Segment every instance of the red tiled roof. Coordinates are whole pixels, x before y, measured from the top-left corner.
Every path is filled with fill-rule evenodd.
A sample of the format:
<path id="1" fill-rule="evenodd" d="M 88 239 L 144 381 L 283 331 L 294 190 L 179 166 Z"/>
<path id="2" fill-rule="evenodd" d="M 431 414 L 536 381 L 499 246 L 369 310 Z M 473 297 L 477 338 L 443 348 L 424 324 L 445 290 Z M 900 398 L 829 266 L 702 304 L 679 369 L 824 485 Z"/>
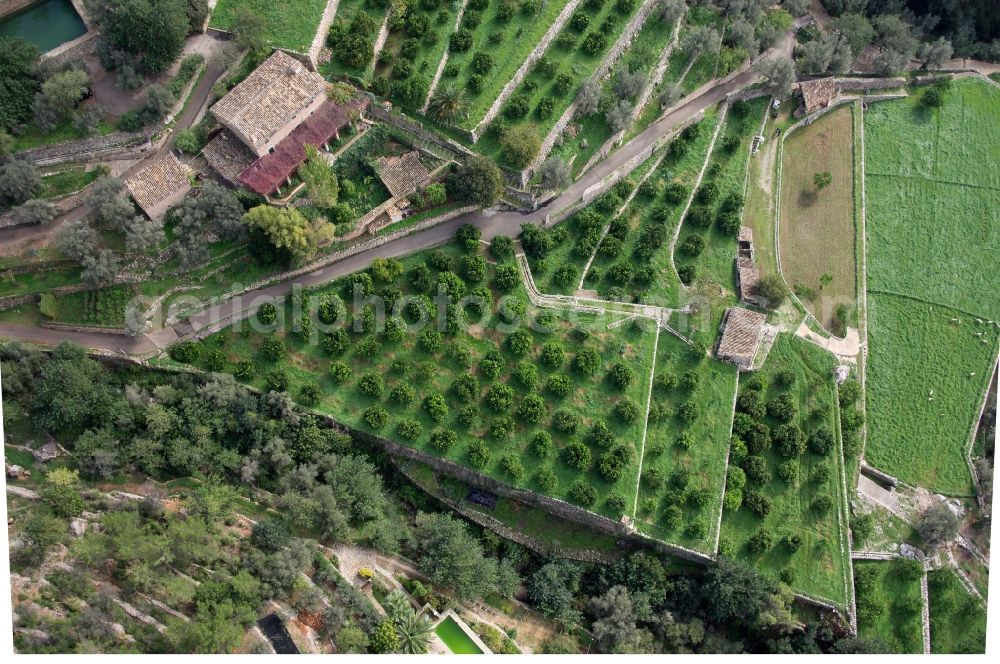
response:
<path id="1" fill-rule="evenodd" d="M 244 186 L 261 195 L 268 195 L 290 176 L 306 158 L 305 145 L 321 146 L 351 121 L 353 112 L 368 105 L 369 99 L 365 96 L 359 96 L 347 104 L 340 106 L 328 101 L 323 103 L 314 114 L 305 120 L 277 145 L 274 151 L 258 159 L 239 175 L 239 180 Z"/>

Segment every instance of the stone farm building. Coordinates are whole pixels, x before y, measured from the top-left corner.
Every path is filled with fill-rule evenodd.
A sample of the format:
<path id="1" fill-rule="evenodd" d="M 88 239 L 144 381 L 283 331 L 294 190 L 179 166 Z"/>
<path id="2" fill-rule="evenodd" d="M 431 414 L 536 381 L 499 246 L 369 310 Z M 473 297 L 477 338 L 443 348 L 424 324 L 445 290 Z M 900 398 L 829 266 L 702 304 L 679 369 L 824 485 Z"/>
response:
<path id="1" fill-rule="evenodd" d="M 760 273 L 755 263 L 752 228 L 741 226 L 738 237 L 738 250 L 736 260 L 737 282 L 736 281 L 738 298 L 743 302 L 763 307 L 764 303 L 758 294 L 758 287 L 760 280 Z"/>
<path id="2" fill-rule="evenodd" d="M 723 320 L 723 331 L 716 350 L 716 357 L 721 360 L 732 362 L 742 370 L 749 370 L 764 337 L 766 318 L 763 314 L 739 307 L 732 307 L 727 310 Z"/>
<path id="3" fill-rule="evenodd" d="M 305 145 L 324 146 L 332 139 L 339 138 L 339 131 L 352 122 L 368 104 L 369 99 L 361 94 L 342 106 L 327 100 L 327 84 L 323 77 L 284 52 L 276 51 L 249 75 L 209 109 L 223 128 L 203 149 L 203 156 L 221 176 L 235 186 L 243 186 L 263 196 L 268 196 L 290 182 L 294 172 L 305 159 Z"/>
<path id="4" fill-rule="evenodd" d="M 169 208 L 181 202 L 191 185 L 187 172 L 172 153 L 167 153 L 124 178 L 124 183 L 129 193 L 142 210 L 152 219 L 157 219 L 163 216 Z"/>

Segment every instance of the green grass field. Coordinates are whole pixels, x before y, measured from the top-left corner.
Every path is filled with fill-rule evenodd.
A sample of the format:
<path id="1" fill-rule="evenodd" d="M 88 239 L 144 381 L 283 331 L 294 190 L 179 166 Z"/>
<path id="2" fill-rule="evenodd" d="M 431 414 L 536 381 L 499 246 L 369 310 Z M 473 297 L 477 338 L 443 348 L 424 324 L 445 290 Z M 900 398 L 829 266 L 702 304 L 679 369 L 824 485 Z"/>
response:
<path id="1" fill-rule="evenodd" d="M 633 496 L 638 474 L 638 446 L 655 335 L 626 325 L 609 331 L 606 319 L 598 322 L 593 315 L 581 315 L 571 322 L 557 311 L 552 318 L 553 332 L 530 331 L 531 350 L 519 357 L 510 350 L 494 309 L 486 324 L 446 339 L 441 349 L 428 353 L 417 348 L 417 334 L 407 334 L 400 342 L 390 342 L 375 334 L 351 335 L 351 348 L 344 356 L 332 357 L 317 345 L 283 331 L 278 333 L 289 353 L 278 365 L 267 362 L 258 351 L 266 335 L 255 333 L 242 334 L 243 325 L 205 339 L 198 364 L 207 369 L 216 350 L 222 353 L 222 369 L 233 371 L 237 362 L 248 360 L 256 367 L 251 384 L 264 388 L 266 374 L 276 367 L 287 372 L 289 393 L 299 399 L 304 385 L 318 384 L 321 393 L 315 408 L 359 429 L 369 431 L 469 466 L 472 442 L 486 443 L 487 457 L 480 470 L 503 481 L 567 499 L 575 483 L 587 481 L 598 490 L 592 509 L 617 519 L 623 512 L 605 502 L 610 495 Z M 525 388 L 510 375 L 521 360 L 539 367 L 541 383 L 554 374 L 566 374 L 572 382 L 570 394 L 559 399 L 544 391 L 545 411 L 537 426 L 518 416 L 506 424 L 513 430 L 505 436 L 491 431 L 507 417 L 515 415 L 523 398 L 536 390 Z M 627 452 L 619 480 L 606 482 L 596 469 L 606 448 L 588 443 L 592 459 L 589 471 L 576 470 L 565 463 L 563 450 L 572 443 L 584 440 L 592 423 L 606 421 L 616 444 L 622 444 Z M 467 373 L 477 377 L 480 388 L 472 400 L 477 421 L 462 423 L 456 417 L 464 404 L 451 387 L 456 378 Z M 514 391 L 513 405 L 498 410 L 479 400 L 488 385 L 508 382 Z M 582 376 L 572 368 L 574 357 L 584 349 L 594 349 L 602 358 L 602 367 L 595 377 Z M 551 340 L 561 342 L 566 352 L 560 367 L 554 370 L 540 364 L 536 355 L 541 345 Z M 370 398 L 357 391 L 356 382 L 369 373 L 381 376 L 386 384 L 382 397 Z M 435 424 L 422 405 L 426 395 L 443 394 L 449 409 L 444 420 Z M 624 391 L 613 386 L 604 376 L 610 367 L 619 362 L 631 368 L 634 378 Z M 504 363 L 497 380 L 490 379 L 475 368 L 489 351 L 499 351 Z M 458 431 L 458 440 L 443 452 L 435 451 L 430 442 L 431 432 L 439 428 Z M 554 447 L 541 457 L 529 450 L 529 438 L 542 430 L 551 431 Z M 612 411 L 624 397 L 634 402 L 641 416 L 630 422 L 624 422 Z M 387 408 L 390 421 L 374 429 L 364 420 L 367 409 L 380 404 Z M 386 395 L 399 385 L 413 386 L 417 392 L 407 406 L 391 402 Z M 337 359 L 346 362 L 352 374 L 340 385 L 329 374 L 330 361 Z M 543 467 L 552 470 L 556 485 L 543 490 L 536 472 Z M 400 436 L 398 426 L 404 420 L 418 423 L 416 436 L 408 440 Z M 370 341 L 382 342 L 382 349 L 373 356 L 364 355 L 357 346 Z M 428 259 L 427 252 L 408 257 L 404 262 L 407 271 Z M 457 271 L 461 256 L 455 245 L 443 249 Z M 575 426 L 575 430 L 550 423 L 558 411 Z M 407 279 L 401 278 L 397 284 L 403 294 L 415 294 Z M 341 292 L 343 284 L 336 283 L 322 289 L 321 293 Z M 414 377 L 417 365 L 424 365 L 423 379 Z M 517 291 L 517 299 L 525 297 L 523 289 Z M 401 361 L 394 369 L 391 365 L 394 359 Z M 467 363 L 459 358 L 467 352 Z"/>
<path id="2" fill-rule="evenodd" d="M 898 293 L 958 309 L 985 318 L 1000 319 L 1000 272 L 994 269 L 1000 246 L 1000 153 L 994 148 L 1000 141 L 1000 88 L 968 78 L 954 83 L 939 110 L 925 111 L 918 106 L 919 93 L 905 100 L 871 105 L 865 116 L 868 258 L 868 283 L 871 290 Z"/>
<path id="3" fill-rule="evenodd" d="M 883 562 L 879 561 L 858 561 L 854 563 L 858 609 L 858 637 L 879 640 L 886 646 L 888 652 L 900 654 L 922 654 L 923 648 L 921 621 L 922 601 L 920 590 L 920 580 L 907 577 L 900 569 L 900 561 Z"/>
<path id="4" fill-rule="evenodd" d="M 690 354 L 690 346 L 664 330 L 659 337 L 656 369 L 657 375 L 670 374 L 680 382 L 689 371 L 699 376 L 697 387 L 690 388 L 680 385 L 667 389 L 653 387 L 653 406 L 666 408 L 664 415 L 649 424 L 638 504 L 636 524 L 641 531 L 662 540 L 678 543 L 714 555 L 718 518 L 725 481 L 725 464 L 733 413 L 733 400 L 738 376 L 734 366 L 706 358 L 696 361 Z M 687 425 L 677 415 L 682 404 L 690 401 L 698 404 L 698 416 Z M 680 524 L 672 524 L 665 518 L 665 511 L 672 505 L 680 507 L 684 517 Z M 689 480 L 679 492 L 670 478 L 679 468 L 687 473 Z M 678 440 L 683 431 L 691 435 L 693 441 L 689 449 L 684 449 Z M 665 481 L 659 486 L 650 486 L 649 480 L 656 475 Z"/>
<path id="5" fill-rule="evenodd" d="M 797 591 L 820 597 L 844 607 L 847 600 L 847 533 L 845 527 L 847 517 L 843 512 L 842 462 L 839 447 L 835 445 L 827 455 L 820 456 L 808 449 L 793 462 L 797 467 L 796 478 L 789 483 L 779 476 L 778 465 L 786 460 L 773 446 L 762 454 L 771 478 L 763 484 L 756 485 L 748 479 L 744 493 L 744 504 L 736 511 L 726 510 L 723 515 L 721 551 L 728 551 L 747 560 L 760 570 L 778 575 Z M 832 356 L 803 340 L 784 333 L 778 337 L 762 370 L 750 378 L 741 378 L 741 393 L 747 390 L 748 383 L 759 378 L 764 386 L 763 394 L 765 402 L 780 394 L 787 394 L 795 405 L 798 415 L 795 421 L 807 435 L 820 429 L 836 432 L 835 392 L 832 372 L 835 362 Z M 756 491 L 771 499 L 771 510 L 764 519 L 748 509 L 746 498 L 749 491 Z M 762 528 L 771 534 L 773 543 L 761 554 L 753 554 L 746 545 L 748 538 Z M 776 383 L 777 374 L 789 370 L 795 378 L 792 387 L 782 387 Z M 814 505 L 819 496 L 829 496 L 834 504 L 825 513 Z M 801 545 L 794 553 L 782 540 L 787 535 L 798 535 Z M 780 422 L 769 415 L 764 421 L 774 431 Z M 730 469 L 740 463 L 731 454 Z"/>
<path id="6" fill-rule="evenodd" d="M 930 605 L 931 647 L 932 653 L 977 653 L 981 654 L 985 652 L 986 612 L 980 604 L 965 590 L 954 571 L 947 568 L 928 572 L 928 586 Z"/>
<path id="7" fill-rule="evenodd" d="M 997 355 L 997 331 L 993 326 L 978 325 L 967 315 L 939 306 L 891 295 L 873 294 L 868 297 L 869 330 L 868 403 L 868 421 L 869 435 L 865 455 L 869 463 L 910 483 L 951 495 L 971 495 L 972 487 L 965 455 L 972 424 L 981 404 L 991 366 Z"/>
<path id="8" fill-rule="evenodd" d="M 836 305 L 843 304 L 854 310 L 856 305 L 855 231 L 853 209 L 853 192 L 852 107 L 844 106 L 829 113 L 810 125 L 801 127 L 785 139 L 782 155 L 780 254 L 783 274 L 790 288 L 801 284 L 812 290 L 813 298 L 805 297 L 800 291 L 800 297 L 812 313 L 827 330 L 832 330 Z M 829 173 L 833 181 L 822 189 L 817 189 L 813 179 L 816 173 Z M 827 274 L 832 280 L 825 286 L 821 278 Z"/>
<path id="9" fill-rule="evenodd" d="M 304 52 L 309 49 L 327 3 L 326 0 L 289 0 L 279 3 L 268 0 L 218 0 L 210 20 L 211 27 L 227 30 L 231 25 L 239 8 L 246 7 L 264 19 L 267 40 L 274 46 Z"/>

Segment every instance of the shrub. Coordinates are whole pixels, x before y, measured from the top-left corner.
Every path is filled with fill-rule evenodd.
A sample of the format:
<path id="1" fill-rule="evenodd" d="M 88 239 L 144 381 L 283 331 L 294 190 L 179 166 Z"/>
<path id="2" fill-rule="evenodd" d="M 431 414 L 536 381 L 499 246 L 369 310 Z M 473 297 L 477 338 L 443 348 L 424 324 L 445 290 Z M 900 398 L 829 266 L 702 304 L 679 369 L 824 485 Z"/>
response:
<path id="1" fill-rule="evenodd" d="M 699 235 L 691 235 L 680 245 L 680 251 L 684 254 L 691 257 L 696 257 L 701 254 L 705 246 L 705 241 L 703 237 Z"/>
<path id="2" fill-rule="evenodd" d="M 754 455 L 746 458 L 743 466 L 748 482 L 759 486 L 766 484 L 771 481 L 771 476 L 767 466 L 766 460 L 761 456 Z"/>
<path id="3" fill-rule="evenodd" d="M 519 458 L 513 454 L 506 454 L 500 458 L 500 466 L 502 471 L 516 481 L 521 479 L 524 474 L 524 468 Z"/>
<path id="4" fill-rule="evenodd" d="M 615 405 L 615 413 L 620 420 L 626 424 L 633 422 L 639 417 L 640 413 L 639 407 L 636 402 L 629 398 L 623 398 Z"/>
<path id="5" fill-rule="evenodd" d="M 573 384 L 571 379 L 567 376 L 560 374 L 553 374 L 546 379 L 545 390 L 557 398 L 562 398 L 568 395 L 572 390 Z"/>
<path id="6" fill-rule="evenodd" d="M 747 542 L 747 547 L 750 552 L 755 555 L 761 555 L 771 548 L 773 541 L 773 537 L 768 530 L 761 528 L 751 535 Z"/>
<path id="7" fill-rule="evenodd" d="M 568 497 L 574 502 L 582 506 L 589 507 L 597 500 L 597 489 L 588 482 L 580 481 L 573 484 L 569 491 Z"/>
<path id="8" fill-rule="evenodd" d="M 805 435 L 800 428 L 792 424 L 785 424 L 778 427 L 774 433 L 774 440 L 777 452 L 782 456 L 790 458 L 796 457 L 800 455 L 805 451 L 807 442 Z"/>
<path id="9" fill-rule="evenodd" d="M 441 423 L 447 417 L 448 411 L 447 403 L 442 395 L 436 393 L 428 395 L 424 400 L 423 405 L 424 410 L 433 421 Z"/>
<path id="10" fill-rule="evenodd" d="M 330 366 L 330 371 L 331 377 L 334 382 L 339 384 L 345 382 L 349 377 L 351 373 L 351 368 L 345 363 L 341 361 L 333 361 Z"/>
<path id="11" fill-rule="evenodd" d="M 515 425 L 513 418 L 508 415 L 501 415 L 493 420 L 490 424 L 488 435 L 495 440 L 504 440 L 508 438 L 514 433 Z"/>
<path id="12" fill-rule="evenodd" d="M 573 442 L 565 447 L 562 454 L 563 461 L 570 467 L 583 472 L 588 471 L 592 463 L 592 457 L 590 449 L 584 444 L 580 442 Z"/>
<path id="13" fill-rule="evenodd" d="M 490 460 L 490 451 L 484 440 L 476 439 L 469 445 L 468 456 L 470 464 L 474 467 L 480 469 L 484 468 Z"/>
<path id="14" fill-rule="evenodd" d="M 430 435 L 430 441 L 433 448 L 442 454 L 452 447 L 457 441 L 457 434 L 453 431 L 445 429 L 437 429 Z"/>
<path id="15" fill-rule="evenodd" d="M 412 418 L 407 418 L 400 421 L 397 425 L 397 433 L 403 440 L 414 441 L 422 432 L 423 427 L 419 420 Z"/>
<path id="16" fill-rule="evenodd" d="M 789 533 L 782 537 L 781 542 L 787 550 L 793 553 L 797 551 L 801 547 L 802 541 L 800 535 L 793 533 Z"/>
<path id="17" fill-rule="evenodd" d="M 485 402 L 496 412 L 504 412 L 508 410 L 512 407 L 514 399 L 514 390 L 510 387 L 502 383 L 498 383 L 490 386 L 487 390 L 485 396 Z"/>
<path id="18" fill-rule="evenodd" d="M 822 456 L 828 455 L 833 448 L 834 442 L 833 436 L 829 430 L 824 427 L 813 432 L 808 439 L 808 445 L 810 450 L 815 454 Z"/>
<path id="19" fill-rule="evenodd" d="M 564 352 L 562 346 L 557 342 L 552 341 L 544 343 L 541 348 L 539 356 L 540 362 L 547 367 L 554 369 L 558 368 L 563 364 L 564 358 Z"/>
<path id="20" fill-rule="evenodd" d="M 287 372 L 281 369 L 276 368 L 271 370 L 266 376 L 265 379 L 269 390 L 279 392 L 287 390 L 289 379 Z"/>
<path id="21" fill-rule="evenodd" d="M 387 411 L 384 407 L 376 405 L 365 410 L 362 417 L 371 429 L 380 429 L 387 423 L 389 415 Z"/>
<path id="22" fill-rule="evenodd" d="M 623 390 L 629 386 L 634 380 L 636 376 L 634 370 L 622 363 L 617 363 L 611 367 L 608 373 L 608 380 L 617 387 Z"/>
<path id="23" fill-rule="evenodd" d="M 539 395 L 533 394 L 528 394 L 522 401 L 517 410 L 517 416 L 522 420 L 529 423 L 534 424 L 541 422 L 546 413 L 546 407 L 545 402 Z"/>
<path id="24" fill-rule="evenodd" d="M 532 454 L 540 458 L 545 458 L 549 456 L 553 448 L 553 443 L 551 435 L 545 431 L 539 431 L 533 435 L 529 442 L 529 448 Z"/>
<path id="25" fill-rule="evenodd" d="M 576 354 L 574 361 L 574 369 L 581 374 L 588 376 L 593 376 L 597 374 L 600 369 L 602 362 L 600 354 L 595 349 L 589 348 L 584 348 Z"/>
<path id="26" fill-rule="evenodd" d="M 552 426 L 561 433 L 566 434 L 571 434 L 575 433 L 579 424 L 579 419 L 575 414 L 567 410 L 557 410 L 552 417 Z"/>
<path id="27" fill-rule="evenodd" d="M 549 466 L 544 466 L 538 470 L 535 476 L 535 481 L 538 487 L 544 492 L 550 492 L 557 486 L 557 478 L 553 470 Z"/>
<path id="28" fill-rule="evenodd" d="M 815 498 L 811 506 L 813 510 L 820 514 L 828 514 L 833 507 L 835 501 L 827 494 L 821 494 Z"/>
<path id="29" fill-rule="evenodd" d="M 378 399 L 382 397 L 384 392 L 385 386 L 383 377 L 379 374 L 375 373 L 369 373 L 362 376 L 358 382 L 358 388 L 361 393 L 367 397 L 373 399 Z"/>
<path id="30" fill-rule="evenodd" d="M 512 373 L 512 377 L 524 388 L 529 390 L 535 388 L 538 383 L 538 370 L 536 365 L 529 361 L 522 361 L 517 366 Z"/>

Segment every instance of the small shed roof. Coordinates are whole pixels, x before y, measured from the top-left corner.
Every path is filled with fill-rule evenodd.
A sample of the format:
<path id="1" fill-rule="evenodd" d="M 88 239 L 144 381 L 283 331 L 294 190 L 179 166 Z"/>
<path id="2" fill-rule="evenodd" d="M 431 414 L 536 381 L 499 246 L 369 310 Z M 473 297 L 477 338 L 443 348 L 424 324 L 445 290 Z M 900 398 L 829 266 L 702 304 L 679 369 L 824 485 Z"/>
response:
<path id="1" fill-rule="evenodd" d="M 826 77 L 824 78 L 800 82 L 799 87 L 803 97 L 804 112 L 809 113 L 828 106 L 836 95 L 837 91 L 837 85 L 835 77 Z"/>
<path id="2" fill-rule="evenodd" d="M 301 62 L 281 51 L 276 51 L 210 109 L 219 120 L 233 129 L 254 147 L 262 146 L 279 130 L 285 126 L 320 94 L 324 94 L 326 83 L 321 75 L 306 68 Z"/>
<path id="3" fill-rule="evenodd" d="M 186 172 L 172 153 L 171 152 L 143 167 L 134 173 L 124 178 L 125 185 L 132 197 L 143 211 L 152 218 L 160 217 L 169 206 L 181 198 L 191 187 Z"/>
<path id="4" fill-rule="evenodd" d="M 718 356 L 738 360 L 751 361 L 763 334 L 766 317 L 762 314 L 739 307 L 731 307 L 727 312 L 722 336 L 718 349 Z"/>
<path id="5" fill-rule="evenodd" d="M 239 176 L 259 157 L 227 129 L 224 129 L 206 145 L 201 152 L 206 160 L 222 177 L 235 186 L 239 186 Z"/>
<path id="6" fill-rule="evenodd" d="M 418 151 L 414 150 L 400 156 L 380 157 L 377 161 L 377 171 L 382 181 L 393 197 L 397 198 L 411 194 L 428 179 L 429 173 L 420 161 Z"/>
<path id="7" fill-rule="evenodd" d="M 739 232 L 738 237 L 738 241 L 743 242 L 753 242 L 753 233 L 751 228 L 747 226 L 741 226 Z"/>

